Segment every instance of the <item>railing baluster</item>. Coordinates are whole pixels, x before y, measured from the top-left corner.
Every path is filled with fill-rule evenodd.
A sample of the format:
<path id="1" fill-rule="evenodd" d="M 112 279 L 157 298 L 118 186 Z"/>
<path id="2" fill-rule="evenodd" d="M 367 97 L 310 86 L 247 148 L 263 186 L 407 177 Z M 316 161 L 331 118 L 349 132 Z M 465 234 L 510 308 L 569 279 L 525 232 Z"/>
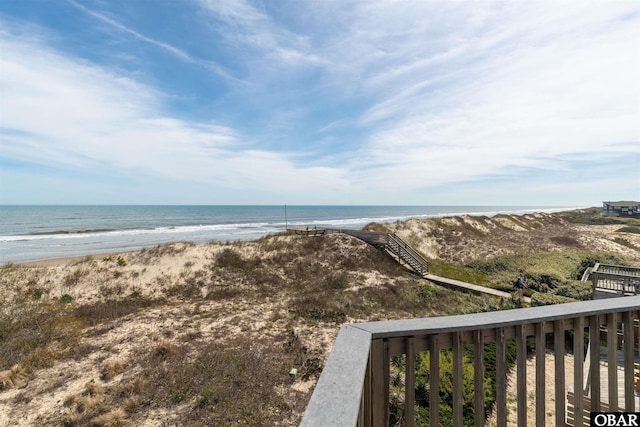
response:
<path id="1" fill-rule="evenodd" d="M 583 402 L 584 392 L 583 382 L 584 376 L 584 317 L 579 317 L 574 320 L 574 397 L 575 401 L 574 408 L 574 426 L 584 426 L 584 406 Z"/>
<path id="2" fill-rule="evenodd" d="M 497 408 L 497 427 L 506 427 L 506 405 L 507 401 L 506 396 L 507 385 L 506 378 L 506 352 L 505 333 L 504 328 L 496 328 L 496 402 L 495 404 Z"/>
<path id="3" fill-rule="evenodd" d="M 516 325 L 516 354 L 517 376 L 517 415 L 518 425 L 523 426 L 527 426 L 527 408 L 526 365 L 527 359 L 526 338 L 523 325 Z"/>
<path id="4" fill-rule="evenodd" d="M 474 331 L 473 339 L 474 341 L 474 384 L 475 388 L 474 393 L 474 423 L 475 427 L 483 427 L 485 423 L 484 392 L 484 375 L 485 371 L 484 360 L 484 345 L 483 330 L 479 329 Z"/>
<path id="5" fill-rule="evenodd" d="M 608 395 L 609 399 L 608 403 L 609 407 L 609 411 L 618 411 L 617 366 L 617 346 L 618 342 L 617 331 L 617 324 L 614 312 L 607 315 L 607 342 L 608 386 L 609 391 Z"/>
<path id="6" fill-rule="evenodd" d="M 384 423 L 384 427 L 387 427 L 389 423 L 389 399 L 390 377 L 390 354 L 389 343 L 387 339 L 383 339 L 383 385 L 384 407 L 384 415 L 383 419 Z"/>
<path id="7" fill-rule="evenodd" d="M 564 355 L 564 332 L 563 321 L 557 319 L 554 323 L 554 342 L 555 364 L 555 426 L 565 425 L 565 378 Z"/>
<path id="8" fill-rule="evenodd" d="M 452 371 L 453 379 L 452 383 L 453 389 L 453 403 L 452 407 L 453 415 L 453 423 L 454 427 L 463 427 L 463 390 L 462 349 L 462 335 L 459 331 L 451 334 L 451 336 L 453 347 L 453 367 Z"/>
<path id="9" fill-rule="evenodd" d="M 415 364 L 416 358 L 414 337 L 408 337 L 406 341 L 405 385 L 405 400 L 404 423 L 405 427 L 413 427 L 415 416 L 414 412 L 415 402 Z"/>
<path id="10" fill-rule="evenodd" d="M 545 382 L 546 372 L 545 368 L 546 356 L 546 345 L 545 322 L 536 323 L 535 330 L 536 362 L 536 427 L 544 427 L 546 423 L 545 402 L 546 398 L 545 393 Z"/>
<path id="11" fill-rule="evenodd" d="M 590 372 L 589 374 L 591 386 L 590 401 L 591 399 L 591 411 L 595 412 L 600 411 L 601 394 L 600 391 L 600 323 L 598 314 L 590 317 L 589 331 L 590 339 Z"/>
<path id="12" fill-rule="evenodd" d="M 430 427 L 439 427 L 439 359 L 438 336 L 432 334 L 429 338 L 430 366 L 429 381 L 429 423 Z"/>

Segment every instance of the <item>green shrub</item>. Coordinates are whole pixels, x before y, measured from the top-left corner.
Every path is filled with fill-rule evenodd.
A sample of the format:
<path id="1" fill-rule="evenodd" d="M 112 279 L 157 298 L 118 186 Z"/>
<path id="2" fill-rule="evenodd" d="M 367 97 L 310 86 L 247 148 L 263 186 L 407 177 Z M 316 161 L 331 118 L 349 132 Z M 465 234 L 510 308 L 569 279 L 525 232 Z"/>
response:
<path id="1" fill-rule="evenodd" d="M 215 266 L 221 268 L 225 269 L 238 270 L 242 270 L 246 272 L 253 269 L 260 262 L 251 262 L 251 260 L 245 260 L 242 255 L 238 250 L 231 248 L 225 248 L 215 256 Z"/>
<path id="2" fill-rule="evenodd" d="M 637 246 L 630 242 L 626 239 L 620 237 L 616 237 L 615 239 L 614 237 L 614 241 L 619 244 L 630 248 L 633 249 L 640 249 Z"/>
<path id="3" fill-rule="evenodd" d="M 615 231 L 618 232 L 623 232 L 627 233 L 640 234 L 640 227 L 638 226 L 625 226 Z"/>
<path id="4" fill-rule="evenodd" d="M 507 257 L 501 256 L 488 259 L 477 259 L 470 262 L 465 266 L 482 272 L 488 274 L 513 270 L 513 264 L 512 260 Z"/>
<path id="5" fill-rule="evenodd" d="M 534 293 L 531 298 L 531 307 L 538 306 L 551 305 L 564 303 L 571 302 L 575 302 L 575 299 L 553 294 L 543 293 Z"/>
<path id="6" fill-rule="evenodd" d="M 578 224 L 595 225 L 623 224 L 627 222 L 624 219 L 616 217 L 606 216 L 602 216 L 602 208 L 590 208 L 588 209 L 573 210 L 559 213 L 563 218 L 572 223 Z"/>
<path id="7" fill-rule="evenodd" d="M 575 280 L 573 281 L 569 281 L 562 285 L 558 287 L 555 291 L 556 295 L 570 298 L 578 300 L 588 300 L 592 299 L 593 290 L 591 282 L 586 282 Z"/>
<path id="8" fill-rule="evenodd" d="M 537 289 L 554 289 L 560 286 L 566 282 L 566 279 L 562 277 L 557 273 L 553 272 L 542 272 L 537 271 L 533 272 L 526 272 L 525 276 L 525 280 L 529 288 L 533 290 L 540 291 Z"/>
<path id="9" fill-rule="evenodd" d="M 578 240 L 571 236 L 564 235 L 562 236 L 555 236 L 550 238 L 550 240 L 557 244 L 565 246 L 575 247 L 580 246 L 580 244 Z"/>
<path id="10" fill-rule="evenodd" d="M 380 223 L 373 222 L 368 224 L 362 229 L 366 231 L 378 232 L 387 233 L 391 230 L 385 225 Z"/>
<path id="11" fill-rule="evenodd" d="M 452 279 L 480 285 L 488 285 L 489 283 L 487 276 L 488 270 L 480 266 L 483 262 L 479 261 L 474 264 L 473 262 L 464 266 L 445 262 L 438 260 L 431 260 L 429 264 L 429 272 L 432 274 Z"/>

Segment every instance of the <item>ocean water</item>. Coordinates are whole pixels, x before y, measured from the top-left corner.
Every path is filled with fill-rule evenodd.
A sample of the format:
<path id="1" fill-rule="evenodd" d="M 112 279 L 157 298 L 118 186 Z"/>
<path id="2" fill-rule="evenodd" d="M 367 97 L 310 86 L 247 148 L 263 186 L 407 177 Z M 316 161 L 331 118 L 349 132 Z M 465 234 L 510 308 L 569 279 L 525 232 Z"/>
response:
<path id="1" fill-rule="evenodd" d="M 371 222 L 385 223 L 412 218 L 424 218 L 466 214 L 491 216 L 500 213 L 554 212 L 573 208 L 541 206 L 335 206 L 130 206 L 33 206 L 14 206 L 0 205 L 0 263 L 31 261 L 35 260 L 135 250 L 173 242 L 186 241 L 197 243 L 206 243 L 212 241 L 254 240 L 269 234 L 281 232 L 293 227 L 326 227 L 359 229 Z"/>

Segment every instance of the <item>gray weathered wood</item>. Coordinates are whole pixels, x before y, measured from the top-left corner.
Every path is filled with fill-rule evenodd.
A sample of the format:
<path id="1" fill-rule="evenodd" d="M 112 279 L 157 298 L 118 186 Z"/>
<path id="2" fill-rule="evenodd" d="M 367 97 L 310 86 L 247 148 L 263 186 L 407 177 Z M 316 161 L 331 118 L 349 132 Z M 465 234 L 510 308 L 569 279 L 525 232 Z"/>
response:
<path id="1" fill-rule="evenodd" d="M 341 329 L 336 339 L 333 350 L 330 354 L 307 407 L 301 426 L 355 425 L 358 419 L 364 379 L 371 339 L 369 334 L 359 329 L 349 325 L 344 325 Z M 332 408 L 328 412 L 327 408 Z"/>
<path id="2" fill-rule="evenodd" d="M 372 339 L 439 334 L 445 334 L 457 331 L 472 331 L 478 329 L 502 328 L 522 324 L 535 324 L 543 321 L 550 322 L 557 320 L 569 320 L 579 316 L 588 316 L 610 312 L 620 312 L 633 310 L 640 306 L 640 296 L 631 296 L 623 298 L 595 300 L 511 310 L 470 314 L 454 316 L 448 316 L 360 323 L 353 326 L 364 330 L 372 334 Z"/>
<path id="3" fill-rule="evenodd" d="M 527 426 L 527 390 L 526 383 L 527 379 L 526 372 L 527 353 L 526 346 L 526 336 L 522 325 L 518 325 L 516 328 L 516 364 L 517 386 L 517 419 L 518 425 Z"/>
<path id="4" fill-rule="evenodd" d="M 615 317 L 615 313 L 610 313 L 606 315 L 607 323 L 607 347 L 608 369 L 608 401 L 609 408 L 613 411 L 618 411 L 618 390 L 617 385 L 618 381 L 617 368 L 617 346 L 618 342 L 617 333 L 617 323 Z"/>
<path id="5" fill-rule="evenodd" d="M 431 335 L 429 339 L 430 367 L 429 378 L 429 423 L 430 427 L 439 427 L 439 358 L 438 335 Z"/>
<path id="6" fill-rule="evenodd" d="M 546 344 L 545 323 L 541 322 L 536 324 L 535 332 L 536 360 L 536 427 L 544 427 L 546 422 L 545 416 L 546 418 L 545 408 L 546 404 L 545 385 L 546 370 L 545 366 L 546 358 Z"/>
<path id="7" fill-rule="evenodd" d="M 583 414 L 583 403 L 584 391 L 583 383 L 584 373 L 583 369 L 584 365 L 584 317 L 579 317 L 574 320 L 574 381 L 575 403 L 575 410 L 576 414 Z M 583 418 L 580 416 L 577 426 L 582 426 Z"/>
<path id="8" fill-rule="evenodd" d="M 453 415 L 453 427 L 463 427 L 463 415 L 462 411 L 463 407 L 463 388 L 462 345 L 462 335 L 459 331 L 452 334 L 453 350 L 452 354 L 453 360 L 453 365 L 452 370 L 453 380 L 452 384 L 453 388 L 453 403 L 452 407 Z"/>
<path id="9" fill-rule="evenodd" d="M 414 427 L 415 412 L 414 410 L 415 404 L 415 373 L 416 357 L 415 346 L 413 337 L 408 337 L 406 345 L 405 381 L 405 400 L 404 423 L 405 427 Z"/>
<path id="10" fill-rule="evenodd" d="M 474 427 L 484 427 L 485 422 L 484 403 L 484 395 L 485 391 L 484 386 L 484 376 L 485 372 L 484 357 L 484 340 L 481 329 L 474 331 L 474 383 L 475 387 L 474 392 Z"/>
<path id="11" fill-rule="evenodd" d="M 558 426 L 564 425 L 565 421 L 565 377 L 564 354 L 564 330 L 562 321 L 556 320 L 554 323 L 554 343 L 555 377 L 555 425 Z"/>
<path id="12" fill-rule="evenodd" d="M 504 333 L 504 328 L 498 328 L 496 331 L 496 399 L 495 403 L 497 410 L 497 427 L 506 427 L 506 396 L 507 392 L 506 369 L 506 345 Z"/>
<path id="13" fill-rule="evenodd" d="M 635 412 L 634 385 L 634 377 L 633 373 L 634 367 L 634 335 L 632 313 L 630 312 L 623 313 L 624 353 L 624 359 L 625 381 L 624 386 L 625 405 L 624 410 L 628 412 Z"/>
<path id="14" fill-rule="evenodd" d="M 505 349 L 506 339 L 515 338 L 520 355 L 527 336 L 536 335 L 536 425 L 543 425 L 545 416 L 544 398 L 544 346 L 546 333 L 553 333 L 556 372 L 555 405 L 555 422 L 560 425 L 564 424 L 567 392 L 564 375 L 564 329 L 575 329 L 575 353 L 574 360 L 577 370 L 581 369 L 581 332 L 588 319 L 590 341 L 588 382 L 592 390 L 588 406 L 593 410 L 608 407 L 600 404 L 600 376 L 599 364 L 601 319 L 606 332 L 606 344 L 614 356 L 607 354 L 610 361 L 616 361 L 616 349 L 620 349 L 619 337 L 623 337 L 625 375 L 623 380 L 608 381 L 610 387 L 617 391 L 616 383 L 623 382 L 627 389 L 633 380 L 632 357 L 636 347 L 640 348 L 640 341 L 634 337 L 633 325 L 639 320 L 640 295 L 610 300 L 602 300 L 471 315 L 386 322 L 372 322 L 343 326 L 312 397 L 302 422 L 302 426 L 322 426 L 387 425 L 389 402 L 389 360 L 392 349 L 394 354 L 405 354 L 425 349 L 430 351 L 429 391 L 430 407 L 430 425 L 439 426 L 439 349 L 454 348 L 455 384 L 462 382 L 462 366 L 458 361 L 464 345 L 473 343 L 475 352 L 474 361 L 479 357 L 485 342 L 496 341 L 496 364 L 497 377 L 496 404 L 499 426 L 506 425 L 506 372 Z M 571 405 L 580 405 L 581 385 L 579 371 L 573 380 L 578 396 L 571 396 Z M 517 386 L 517 401 L 520 408 L 527 391 Z M 474 396 L 474 406 L 480 408 L 482 404 L 481 393 Z M 618 321 L 624 325 L 624 335 L 617 335 Z M 478 384 L 482 383 L 482 368 L 475 375 Z M 415 380 L 407 372 L 408 384 Z M 616 402 L 617 394 L 612 403 L 622 407 L 622 402 Z M 458 408 L 461 395 L 454 397 Z M 625 396 L 625 406 L 633 405 Z M 522 359 L 515 362 L 522 367 Z M 584 397 L 583 408 L 587 406 Z"/>
<path id="15" fill-rule="evenodd" d="M 598 411 L 600 407 L 601 396 L 600 389 L 600 369 L 599 365 L 600 361 L 600 324 L 598 315 L 594 315 L 590 317 L 589 327 L 590 345 L 590 371 L 589 375 L 591 387 L 590 392 L 593 411 Z"/>
<path id="16" fill-rule="evenodd" d="M 364 426 L 372 426 L 372 404 L 373 406 L 372 399 L 373 394 L 372 387 L 372 366 L 370 358 L 370 350 L 369 350 L 367 367 L 364 385 L 363 399 L 364 415 L 363 413 L 364 422 Z"/>

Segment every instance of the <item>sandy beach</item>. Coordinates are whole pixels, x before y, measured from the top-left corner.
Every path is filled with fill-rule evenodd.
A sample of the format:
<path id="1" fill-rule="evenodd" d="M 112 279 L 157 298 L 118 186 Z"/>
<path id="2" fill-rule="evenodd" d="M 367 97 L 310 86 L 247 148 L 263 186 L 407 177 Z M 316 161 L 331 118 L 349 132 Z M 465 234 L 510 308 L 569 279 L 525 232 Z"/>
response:
<path id="1" fill-rule="evenodd" d="M 71 425 L 135 426 L 235 424 L 240 425 L 297 425 L 342 323 L 349 322 L 451 314 L 480 309 L 498 301 L 444 289 L 421 280 L 363 242 L 348 236 L 338 234 L 321 237 L 278 235 L 250 242 L 200 244 L 178 243 L 141 251 L 5 265 L 0 272 L 0 326 L 8 338 L 1 342 L 0 391 L 0 426 Z M 610 254 L 640 266 L 640 234 L 619 231 L 622 226 L 571 224 L 557 214 L 532 214 L 523 216 L 501 215 L 492 218 L 466 216 L 398 222 L 383 226 L 412 243 L 430 259 L 462 264 L 472 260 L 519 254 L 567 251 L 594 254 Z M 445 309 L 437 302 L 443 298 L 452 303 Z"/>

